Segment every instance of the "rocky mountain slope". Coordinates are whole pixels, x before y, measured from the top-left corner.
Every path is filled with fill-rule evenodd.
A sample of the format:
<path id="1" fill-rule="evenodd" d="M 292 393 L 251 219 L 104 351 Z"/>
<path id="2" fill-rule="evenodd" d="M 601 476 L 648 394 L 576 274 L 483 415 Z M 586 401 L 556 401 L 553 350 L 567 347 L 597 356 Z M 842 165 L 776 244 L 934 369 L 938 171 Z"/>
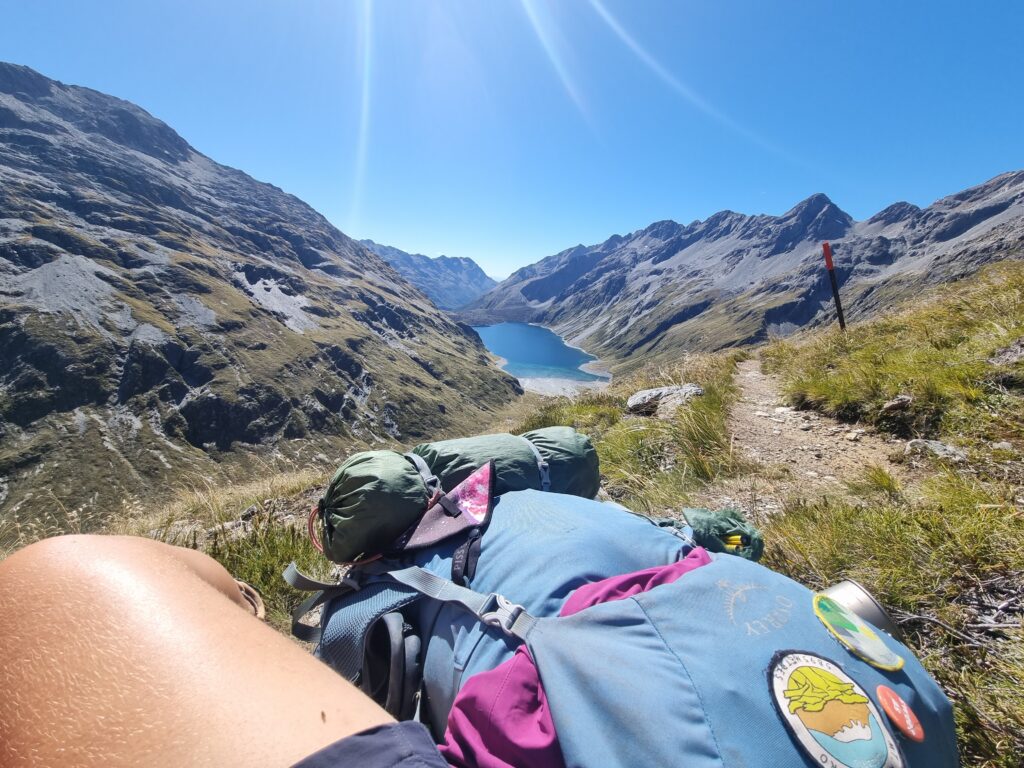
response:
<path id="1" fill-rule="evenodd" d="M 402 276 L 431 299 L 437 307 L 451 310 L 465 306 L 496 286 L 497 282 L 485 274 L 476 262 L 469 258 L 441 256 L 433 258 L 420 254 L 411 254 L 394 247 L 379 244 L 369 239 L 359 241 L 390 264 Z"/>
<path id="2" fill-rule="evenodd" d="M 574 343 L 625 368 L 641 360 L 671 356 L 684 349 L 715 349 L 757 341 L 834 317 L 831 294 L 821 255 L 821 241 L 832 241 L 846 313 L 853 318 L 870 313 L 928 284 L 959 278 L 988 262 L 1022 255 L 1024 240 L 1024 170 L 1000 176 L 923 208 L 898 202 L 865 221 L 856 222 L 821 193 L 814 195 L 781 216 L 749 215 L 726 211 L 687 225 L 665 220 L 594 246 L 576 246 L 520 270 L 459 313 L 462 320 L 476 324 L 510 321 L 538 322 L 553 328 Z"/>
<path id="3" fill-rule="evenodd" d="M 156 494 L 179 482 L 198 482 L 269 455 L 328 464 L 354 443 L 419 439 L 478 421 L 483 413 L 511 399 L 519 389 L 515 381 L 492 366 L 476 335 L 438 310 L 389 266 L 295 197 L 203 156 L 166 125 L 132 104 L 85 88 L 66 86 L 21 66 L 0 64 L 0 523 L 26 519 L 61 506 L 108 510 L 127 494 Z"/>

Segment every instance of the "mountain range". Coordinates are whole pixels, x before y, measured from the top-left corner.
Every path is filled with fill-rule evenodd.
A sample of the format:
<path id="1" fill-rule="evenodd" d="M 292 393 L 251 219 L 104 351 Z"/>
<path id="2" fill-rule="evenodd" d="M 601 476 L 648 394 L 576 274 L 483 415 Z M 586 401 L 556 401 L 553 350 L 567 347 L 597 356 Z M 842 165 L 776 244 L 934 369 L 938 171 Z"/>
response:
<path id="1" fill-rule="evenodd" d="M 515 379 L 498 370 L 470 325 L 517 321 L 545 324 L 621 371 L 697 349 L 711 350 L 753 343 L 835 317 L 820 244 L 830 240 L 848 317 L 869 315 L 931 284 L 958 278 L 993 260 L 1020 257 L 1024 248 L 1024 171 L 1008 173 L 927 206 L 897 203 L 864 221 L 856 221 L 820 193 L 778 216 L 722 212 L 687 225 L 665 220 L 592 246 L 578 245 L 525 267 L 496 285 L 469 259 L 432 258 L 346 236 L 300 199 L 200 154 L 168 126 L 130 102 L 47 78 L 26 67 L 0 63 L 0 524 L 35 518 L 53 509 L 110 510 L 126 499 L 149 500 L 175 486 L 245 476 L 272 460 L 329 466 L 352 448 L 474 432 L 522 391 Z"/>
<path id="2" fill-rule="evenodd" d="M 687 225 L 667 220 L 593 246 L 578 245 L 521 269 L 457 314 L 465 322 L 479 325 L 505 321 L 531 322 L 549 326 L 578 346 L 609 361 L 616 372 L 693 349 L 712 350 L 758 342 L 805 326 L 834 320 L 831 292 L 822 257 L 822 241 L 831 241 L 846 315 L 854 319 L 875 312 L 934 283 L 956 279 L 991 261 L 1024 256 L 1024 170 L 1005 174 L 921 208 L 905 202 L 895 203 L 865 221 L 857 222 L 823 194 L 815 194 L 780 216 L 748 215 L 725 210 Z"/>
<path id="3" fill-rule="evenodd" d="M 516 381 L 495 368 L 474 331 L 453 321 L 375 253 L 342 233 L 300 199 L 200 154 L 168 126 L 131 103 L 89 89 L 64 85 L 23 66 L 0 64 L 0 520 L 30 519 L 56 507 L 106 509 L 127 497 L 149 498 L 185 481 L 200 484 L 273 457 L 330 465 L 354 445 L 423 439 L 477 425 L 491 411 L 521 392 Z"/>
<path id="4" fill-rule="evenodd" d="M 437 307 L 448 310 L 458 309 L 468 304 L 497 285 L 497 281 L 490 278 L 471 258 L 441 256 L 433 258 L 420 254 L 411 254 L 394 247 L 380 244 L 368 239 L 359 241 L 390 264 L 407 280 L 426 294 Z"/>

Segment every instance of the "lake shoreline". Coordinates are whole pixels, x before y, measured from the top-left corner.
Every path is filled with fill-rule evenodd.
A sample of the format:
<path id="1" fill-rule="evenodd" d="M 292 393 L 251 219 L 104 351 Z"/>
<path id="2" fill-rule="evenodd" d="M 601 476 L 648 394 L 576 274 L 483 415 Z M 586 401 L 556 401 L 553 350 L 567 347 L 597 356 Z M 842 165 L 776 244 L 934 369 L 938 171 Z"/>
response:
<path id="1" fill-rule="evenodd" d="M 601 391 L 609 386 L 610 381 L 583 381 L 572 379 L 566 379 L 542 377 L 525 377 L 517 379 L 524 390 L 538 394 L 553 397 L 573 397 L 588 391 Z"/>
<path id="2" fill-rule="evenodd" d="M 500 337 L 491 339 L 492 347 L 484 340 L 485 346 L 503 371 L 515 377 L 524 390 L 546 396 L 559 397 L 574 396 L 584 392 L 605 389 L 611 381 L 611 374 L 606 364 L 581 347 L 571 344 L 563 337 L 552 329 L 537 323 L 499 323 L 495 326 L 517 326 L 534 328 L 555 339 L 561 348 L 579 353 L 576 360 L 566 360 L 567 365 L 560 366 L 551 359 L 550 345 L 537 356 L 533 347 L 525 352 L 520 348 L 499 343 Z M 473 327 L 478 333 L 484 328 L 493 328 L 495 325 Z M 580 357 L 591 358 L 578 362 Z M 543 336 L 539 346 L 544 347 Z M 576 370 L 583 375 L 573 375 Z M 488 334 L 481 334 L 482 341 Z M 579 362 L 574 369 L 571 364 Z"/>

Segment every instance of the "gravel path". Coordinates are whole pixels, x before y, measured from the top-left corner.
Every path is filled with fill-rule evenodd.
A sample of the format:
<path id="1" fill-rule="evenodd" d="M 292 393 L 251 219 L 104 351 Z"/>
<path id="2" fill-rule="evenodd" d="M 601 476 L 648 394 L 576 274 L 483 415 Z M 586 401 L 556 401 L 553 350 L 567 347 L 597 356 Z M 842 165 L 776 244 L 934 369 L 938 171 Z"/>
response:
<path id="1" fill-rule="evenodd" d="M 902 452 L 903 442 L 855 425 L 845 424 L 813 412 L 796 410 L 785 405 L 775 378 L 762 373 L 759 360 L 752 359 L 739 363 L 735 379 L 741 393 L 732 410 L 729 424 L 735 451 L 759 465 L 755 473 L 727 480 L 698 497 L 699 503 L 714 507 L 735 506 L 756 517 L 770 515 L 780 510 L 785 499 L 793 497 L 813 498 L 827 493 L 832 495 L 845 493 L 847 481 L 856 479 L 869 464 L 878 464 L 903 481 L 907 478 L 904 466 L 890 461 L 890 456 Z"/>

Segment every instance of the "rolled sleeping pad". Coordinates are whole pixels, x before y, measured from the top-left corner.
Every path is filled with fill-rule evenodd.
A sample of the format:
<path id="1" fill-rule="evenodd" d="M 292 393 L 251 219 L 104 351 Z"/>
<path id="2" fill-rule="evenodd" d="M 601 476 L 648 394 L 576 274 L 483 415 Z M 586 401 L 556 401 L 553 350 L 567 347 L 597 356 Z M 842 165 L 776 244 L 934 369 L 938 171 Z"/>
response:
<path id="1" fill-rule="evenodd" d="M 368 451 L 355 454 L 338 468 L 318 505 L 325 556 L 335 562 L 349 562 L 385 551 L 425 512 L 436 482 L 447 493 L 487 461 L 495 461 L 495 495 L 530 489 L 594 498 L 600 486 L 598 456 L 589 438 L 570 427 L 548 427 L 520 435 L 497 434 L 420 444 L 411 451 L 423 461 L 396 451 Z"/>
<path id="2" fill-rule="evenodd" d="M 527 489 L 545 490 L 593 499 L 599 490 L 600 480 L 598 456 L 589 438 L 571 427 L 555 426 L 531 431 L 519 436 L 508 434 L 492 434 L 416 445 L 412 452 L 422 457 L 436 476 L 440 477 L 444 492 L 451 490 L 487 461 L 495 461 L 496 480 L 495 495 Z M 543 472 L 538 465 L 540 458 L 546 463 L 549 486 L 545 488 Z"/>

